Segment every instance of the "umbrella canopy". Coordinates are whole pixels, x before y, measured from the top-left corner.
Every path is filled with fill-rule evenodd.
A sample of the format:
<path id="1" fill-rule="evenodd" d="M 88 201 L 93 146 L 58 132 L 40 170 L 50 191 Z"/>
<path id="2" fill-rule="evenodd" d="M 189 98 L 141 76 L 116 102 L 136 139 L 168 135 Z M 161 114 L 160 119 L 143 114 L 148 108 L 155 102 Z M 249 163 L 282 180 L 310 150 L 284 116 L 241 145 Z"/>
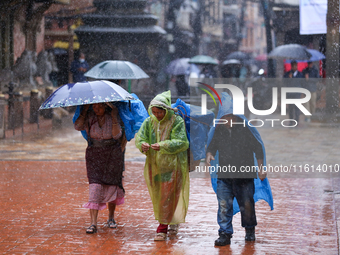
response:
<path id="1" fill-rule="evenodd" d="M 312 54 L 308 52 L 307 48 L 301 45 L 297 44 L 289 44 L 285 45 L 279 46 L 269 53 L 268 58 L 280 58 L 291 59 L 308 60 L 311 58 Z"/>
<path id="2" fill-rule="evenodd" d="M 108 60 L 98 64 L 92 68 L 87 72 L 84 75 L 91 78 L 98 79 L 112 79 L 116 80 L 127 79 L 138 79 L 149 78 L 149 76 L 138 66 L 128 61 L 112 60 Z"/>
<path id="3" fill-rule="evenodd" d="M 50 50 L 54 55 L 63 55 L 68 54 L 68 51 L 62 48 L 54 48 Z"/>
<path id="4" fill-rule="evenodd" d="M 239 51 L 235 51 L 237 52 L 233 52 L 226 56 L 228 57 L 225 59 L 229 60 L 231 59 L 244 60 L 249 60 L 250 58 L 250 56 L 246 53 Z"/>
<path id="5" fill-rule="evenodd" d="M 255 59 L 257 61 L 266 61 L 267 59 L 267 54 L 260 54 L 262 55 L 258 55 Z"/>
<path id="6" fill-rule="evenodd" d="M 189 63 L 198 64 L 207 64 L 218 65 L 218 61 L 213 58 L 209 56 L 205 55 L 198 55 L 196 56 L 195 56 L 189 60 Z"/>
<path id="7" fill-rule="evenodd" d="M 199 68 L 196 64 L 190 64 L 190 66 L 186 71 L 185 75 L 188 76 L 189 80 L 188 82 L 189 84 L 190 78 L 198 78 L 200 74 L 201 70 Z"/>
<path id="8" fill-rule="evenodd" d="M 305 61 L 311 62 L 318 61 L 326 58 L 325 55 L 318 51 L 313 49 L 307 49 L 308 52 L 312 55 L 310 59 L 306 60 L 295 60 L 298 62 L 307 62 Z M 288 63 L 292 62 L 289 60 L 284 61 L 287 63 Z"/>
<path id="9" fill-rule="evenodd" d="M 308 52 L 311 53 L 312 56 L 311 57 L 308 61 L 312 61 L 312 62 L 321 60 L 326 58 L 325 55 L 318 51 L 313 49 L 307 49 Z"/>
<path id="10" fill-rule="evenodd" d="M 168 74 L 175 75 L 184 75 L 189 67 L 190 67 L 189 60 L 191 59 L 187 58 L 178 58 L 180 59 L 176 59 L 170 62 L 168 66 L 166 67 L 166 71 Z"/>
<path id="11" fill-rule="evenodd" d="M 64 107 L 80 105 L 99 103 L 106 102 L 123 101 L 128 100 L 132 100 L 136 99 L 125 90 L 117 84 L 108 81 L 100 80 L 95 81 L 72 83 L 64 85 L 52 93 L 45 101 L 40 107 L 39 109 L 46 109 L 60 107 Z"/>
<path id="12" fill-rule="evenodd" d="M 222 64 L 223 65 L 238 64 L 242 64 L 240 63 L 242 62 L 236 59 L 230 59 L 228 60 L 229 59 L 225 60 Z"/>

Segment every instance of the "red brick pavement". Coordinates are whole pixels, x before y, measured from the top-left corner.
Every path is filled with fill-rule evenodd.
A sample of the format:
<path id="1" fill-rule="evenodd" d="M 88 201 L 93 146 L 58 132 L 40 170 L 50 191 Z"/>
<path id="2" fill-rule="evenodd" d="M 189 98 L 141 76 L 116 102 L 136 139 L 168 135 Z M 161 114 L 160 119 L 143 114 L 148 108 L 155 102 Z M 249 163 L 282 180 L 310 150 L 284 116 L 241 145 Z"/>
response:
<path id="1" fill-rule="evenodd" d="M 272 212 L 264 201 L 256 203 L 258 224 L 256 231 L 257 240 L 253 243 L 245 243 L 244 238 L 244 231 L 240 225 L 240 214 L 234 216 L 234 235 L 230 246 L 218 248 L 213 245 L 217 236 L 218 226 L 216 220 L 217 202 L 208 178 L 191 178 L 190 203 L 186 223 L 181 225 L 178 235 L 163 242 L 154 242 L 153 238 L 157 224 L 153 217 L 152 206 L 144 180 L 142 162 L 127 162 L 124 183 L 126 194 L 125 204 L 118 207 L 115 217 L 119 227 L 115 230 L 109 229 L 105 224 L 108 210 L 100 211 L 98 234 L 86 235 L 85 230 L 89 225 L 89 211 L 80 206 L 88 200 L 88 188 L 84 161 L 0 161 L 0 206 L 2 210 L 0 217 L 0 253 L 5 254 L 328 254 L 338 254 L 338 242 L 334 208 L 334 194 L 328 191 L 333 190 L 331 179 L 270 179 L 275 201 L 275 208 Z"/>

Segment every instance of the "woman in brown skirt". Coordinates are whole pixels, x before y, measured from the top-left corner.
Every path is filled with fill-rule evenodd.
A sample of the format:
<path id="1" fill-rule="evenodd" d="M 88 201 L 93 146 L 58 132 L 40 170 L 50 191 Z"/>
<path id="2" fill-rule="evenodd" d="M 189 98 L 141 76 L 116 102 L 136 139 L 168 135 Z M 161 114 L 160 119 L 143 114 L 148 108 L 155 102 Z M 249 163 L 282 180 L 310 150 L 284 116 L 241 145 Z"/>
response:
<path id="1" fill-rule="evenodd" d="M 93 111 L 89 110 L 90 105 L 85 105 L 80 115 L 74 124 L 75 129 L 79 131 L 86 130 L 87 134 L 88 144 L 86 151 L 86 161 L 87 175 L 89 182 L 89 202 L 83 205 L 84 208 L 90 208 L 91 226 L 87 229 L 85 233 L 92 234 L 97 232 L 97 226 L 98 210 L 106 209 L 106 203 L 108 203 L 109 214 L 108 217 L 108 226 L 115 229 L 117 225 L 114 219 L 114 213 L 116 205 L 124 204 L 124 191 L 122 183 L 122 177 L 124 161 L 123 157 L 123 153 L 126 143 L 122 133 L 122 128 L 123 124 L 119 116 L 117 108 L 112 105 L 110 114 L 106 104 L 101 103 L 91 105 Z"/>

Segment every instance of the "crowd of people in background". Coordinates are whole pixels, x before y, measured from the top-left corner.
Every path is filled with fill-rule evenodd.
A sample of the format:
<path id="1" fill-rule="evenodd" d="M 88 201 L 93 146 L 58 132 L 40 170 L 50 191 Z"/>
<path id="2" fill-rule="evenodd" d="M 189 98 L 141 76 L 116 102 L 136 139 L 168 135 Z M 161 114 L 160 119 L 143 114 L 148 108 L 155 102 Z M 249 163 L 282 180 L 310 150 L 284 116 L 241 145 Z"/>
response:
<path id="1" fill-rule="evenodd" d="M 317 88 L 318 78 L 320 78 L 319 72 L 314 66 L 313 62 L 309 62 L 306 68 L 301 72 L 298 69 L 298 63 L 294 59 L 291 63 L 291 70 L 285 72 L 284 77 L 285 78 L 284 82 L 285 86 L 289 87 L 304 88 L 308 90 L 311 94 L 311 99 L 304 105 L 309 112 L 313 115 L 315 113 L 317 97 Z M 300 116 L 300 109 L 294 104 L 289 104 L 288 107 L 289 118 L 295 120 L 298 124 Z M 288 93 L 286 98 L 301 98 L 303 94 L 299 93 Z M 311 119 L 310 116 L 306 116 L 305 121 L 310 123 Z"/>

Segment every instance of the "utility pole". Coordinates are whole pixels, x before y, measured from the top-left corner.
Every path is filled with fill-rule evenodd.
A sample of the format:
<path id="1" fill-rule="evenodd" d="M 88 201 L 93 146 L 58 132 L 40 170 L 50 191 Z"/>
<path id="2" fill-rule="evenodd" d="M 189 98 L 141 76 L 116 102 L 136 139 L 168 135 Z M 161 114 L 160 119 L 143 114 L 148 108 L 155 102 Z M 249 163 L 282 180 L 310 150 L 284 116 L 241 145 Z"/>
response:
<path id="1" fill-rule="evenodd" d="M 176 48 L 179 35 L 179 28 L 176 21 L 176 13 L 180 8 L 184 1 L 185 0 L 170 0 L 168 10 L 166 15 L 166 19 L 167 25 L 166 23 L 166 28 L 168 35 L 169 48 L 169 52 L 171 55 L 171 59 L 173 58 L 172 57 L 176 56 Z"/>
<path id="2" fill-rule="evenodd" d="M 334 114 L 338 112 L 339 100 L 339 45 L 339 0 L 328 0 L 327 13 L 326 21 L 327 23 L 327 30 L 326 67 L 326 76 L 327 74 L 326 83 L 326 112 L 329 114 Z"/>
<path id="3" fill-rule="evenodd" d="M 241 12 L 239 22 L 238 32 L 236 46 L 238 51 L 239 50 L 240 45 L 243 38 L 242 33 L 242 31 L 244 27 L 245 22 L 244 19 L 244 15 L 247 3 L 246 0 L 242 0 L 241 7 Z"/>
<path id="4" fill-rule="evenodd" d="M 271 17 L 271 10 L 269 0 L 262 0 L 260 1 L 263 11 L 264 20 L 265 26 L 266 36 L 267 52 L 267 56 L 273 49 L 273 45 L 271 29 L 271 23 L 270 25 Z M 268 77 L 270 78 L 274 78 L 275 76 L 274 59 L 268 58 Z"/>
<path id="5" fill-rule="evenodd" d="M 198 6 L 192 27 L 193 27 L 194 36 L 193 55 L 198 55 L 199 53 L 199 49 L 200 41 L 202 33 L 202 19 L 201 19 L 203 12 L 204 4 L 205 6 L 204 0 L 198 0 L 197 2 Z"/>

